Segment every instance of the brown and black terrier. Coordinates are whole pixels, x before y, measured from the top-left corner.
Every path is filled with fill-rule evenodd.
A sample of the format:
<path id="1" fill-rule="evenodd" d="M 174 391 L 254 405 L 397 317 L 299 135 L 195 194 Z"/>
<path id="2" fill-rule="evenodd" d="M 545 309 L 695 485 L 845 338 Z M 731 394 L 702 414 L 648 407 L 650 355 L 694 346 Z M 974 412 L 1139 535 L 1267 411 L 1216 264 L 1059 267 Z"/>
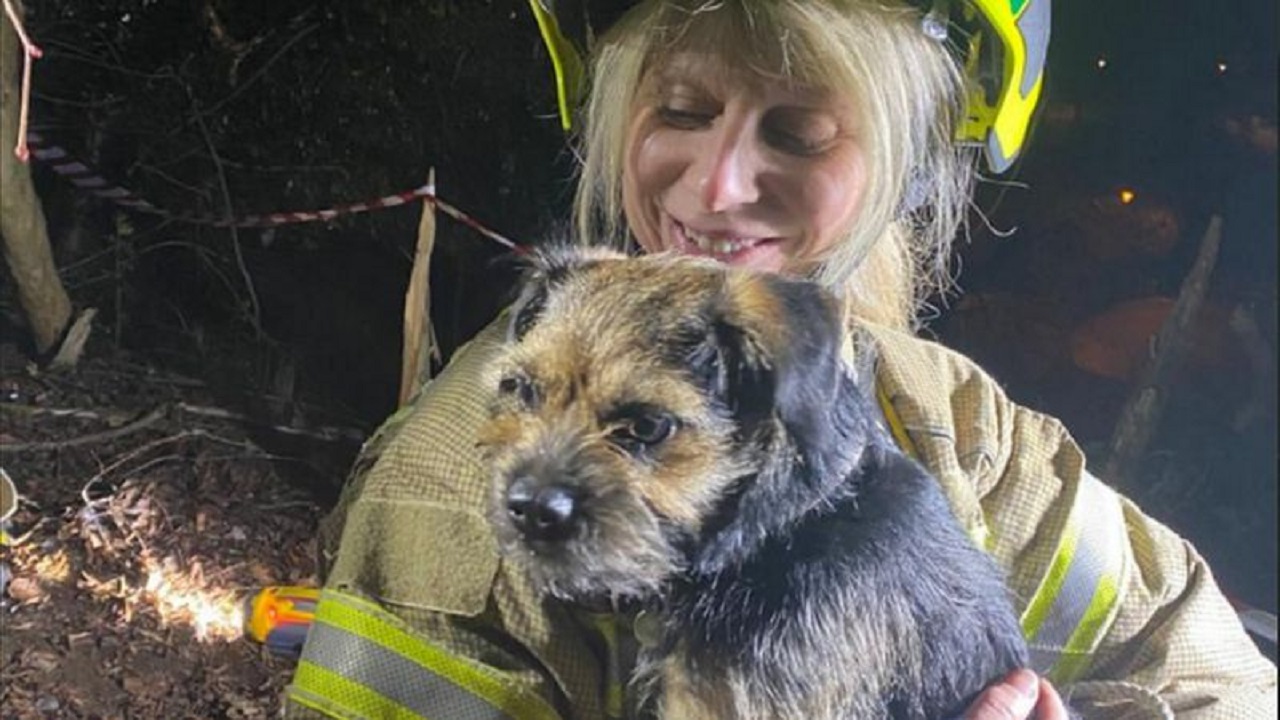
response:
<path id="1" fill-rule="evenodd" d="M 984 686 L 1027 661 L 1026 648 L 999 569 L 962 531 L 935 479 L 896 448 L 842 357 L 843 326 L 837 300 L 813 283 L 672 256 L 628 258 L 603 252 L 559 251 L 539 258 L 512 313 L 509 344 L 493 368 L 497 397 L 479 443 L 494 475 L 492 522 L 504 554 L 525 568 L 538 588 L 565 601 L 597 602 L 602 598 L 639 604 L 661 617 L 661 639 L 644 653 L 636 676 L 658 718 L 788 719 L 941 718 L 959 714 Z"/>

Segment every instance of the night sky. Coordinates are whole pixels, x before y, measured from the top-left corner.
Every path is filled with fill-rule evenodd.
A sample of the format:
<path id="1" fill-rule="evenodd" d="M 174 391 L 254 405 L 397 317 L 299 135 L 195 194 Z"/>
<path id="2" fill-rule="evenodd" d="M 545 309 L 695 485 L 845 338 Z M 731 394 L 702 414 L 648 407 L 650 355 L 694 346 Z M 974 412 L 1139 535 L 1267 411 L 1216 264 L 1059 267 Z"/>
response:
<path id="1" fill-rule="evenodd" d="M 1066 173 L 1080 183 L 1103 189 L 1131 185 L 1139 192 L 1164 195 L 1186 213 L 1222 212 L 1231 228 L 1231 241 L 1225 244 L 1223 262 L 1234 270 L 1274 269 L 1276 256 L 1275 147 L 1277 96 L 1276 2 L 1249 0 L 1240 2 L 1140 1 L 1120 3 L 1090 0 L 1056 3 L 1042 126 L 1026 161 L 1037 172 Z M 1270 131 L 1269 150 L 1246 137 L 1251 115 Z M 1076 123 L 1054 128 L 1054 119 L 1073 110 Z M 1237 246 L 1254 245 L 1248 254 Z"/>

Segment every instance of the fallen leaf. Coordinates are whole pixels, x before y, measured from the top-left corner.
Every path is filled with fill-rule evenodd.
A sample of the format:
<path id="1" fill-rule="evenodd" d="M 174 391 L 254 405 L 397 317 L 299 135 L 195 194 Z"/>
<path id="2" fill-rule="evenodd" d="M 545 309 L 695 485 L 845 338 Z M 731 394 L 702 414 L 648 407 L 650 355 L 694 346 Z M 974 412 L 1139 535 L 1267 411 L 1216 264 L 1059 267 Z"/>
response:
<path id="1" fill-rule="evenodd" d="M 10 582 L 8 590 L 9 596 L 23 603 L 31 602 L 44 597 L 45 593 L 38 579 L 32 577 L 22 576 L 18 576 L 13 578 Z"/>

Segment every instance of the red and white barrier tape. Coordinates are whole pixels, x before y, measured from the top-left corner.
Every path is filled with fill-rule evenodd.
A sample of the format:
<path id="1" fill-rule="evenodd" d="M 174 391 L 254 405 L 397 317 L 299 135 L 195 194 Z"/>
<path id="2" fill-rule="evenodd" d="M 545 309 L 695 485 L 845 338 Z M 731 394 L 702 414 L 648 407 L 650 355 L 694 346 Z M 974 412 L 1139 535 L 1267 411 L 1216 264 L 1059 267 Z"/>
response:
<path id="1" fill-rule="evenodd" d="M 43 137 L 33 131 L 26 134 L 32 156 L 78 188 L 95 196 L 132 210 L 160 216 L 177 221 L 219 227 L 266 227 L 305 222 L 328 221 L 343 215 L 355 214 L 402 205 L 418 198 L 431 202 L 436 208 L 484 236 L 516 252 L 523 253 L 526 249 L 499 233 L 488 228 L 468 214 L 439 198 L 430 184 L 413 189 L 363 202 L 341 205 L 321 210 L 284 212 L 252 215 L 230 218 L 218 218 L 170 212 L 159 208 L 125 188 L 109 182 L 87 165 L 77 160 L 61 147 L 45 143 Z"/>

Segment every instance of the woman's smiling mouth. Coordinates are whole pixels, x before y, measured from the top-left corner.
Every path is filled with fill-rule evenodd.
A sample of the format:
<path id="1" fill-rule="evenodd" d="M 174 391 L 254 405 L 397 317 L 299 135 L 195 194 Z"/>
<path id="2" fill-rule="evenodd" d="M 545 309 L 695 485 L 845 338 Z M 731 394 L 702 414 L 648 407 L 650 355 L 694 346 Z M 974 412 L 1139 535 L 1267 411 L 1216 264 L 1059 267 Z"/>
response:
<path id="1" fill-rule="evenodd" d="M 687 254 L 705 256 L 731 263 L 745 259 L 741 257 L 756 249 L 774 243 L 778 238 L 760 237 L 750 237 L 724 232 L 703 232 L 690 227 L 670 217 L 671 240 L 670 249 Z"/>

